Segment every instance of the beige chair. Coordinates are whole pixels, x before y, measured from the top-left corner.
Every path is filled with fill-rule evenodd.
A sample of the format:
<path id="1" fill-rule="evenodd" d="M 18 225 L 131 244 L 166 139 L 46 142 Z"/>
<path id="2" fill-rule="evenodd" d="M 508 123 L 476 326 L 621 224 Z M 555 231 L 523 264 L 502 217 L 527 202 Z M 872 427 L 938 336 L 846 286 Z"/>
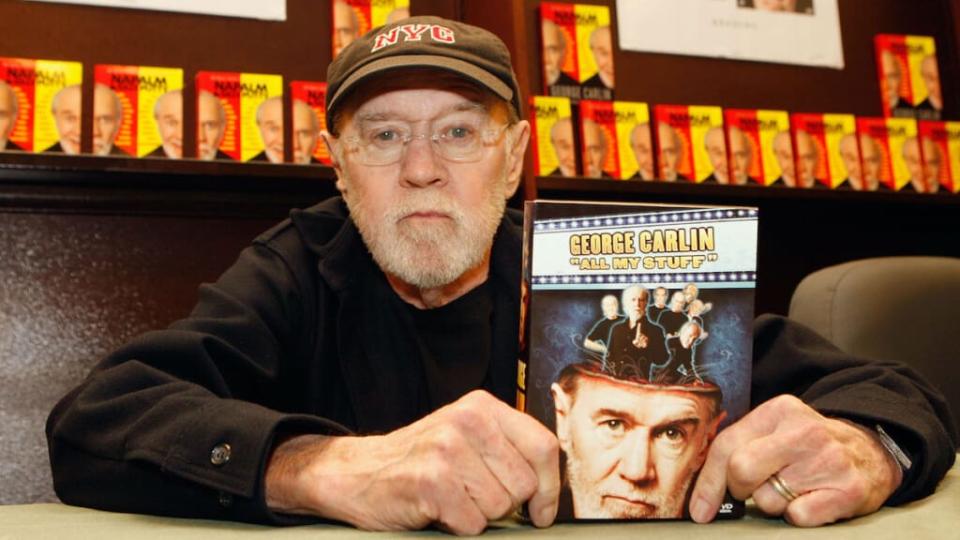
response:
<path id="1" fill-rule="evenodd" d="M 948 400 L 960 430 L 960 303 L 960 259 L 940 257 L 884 257 L 859 260 L 825 268 L 808 275 L 797 287 L 792 297 L 789 310 L 790 317 L 814 329 L 844 351 L 871 358 L 897 360 L 911 365 L 942 391 Z"/>

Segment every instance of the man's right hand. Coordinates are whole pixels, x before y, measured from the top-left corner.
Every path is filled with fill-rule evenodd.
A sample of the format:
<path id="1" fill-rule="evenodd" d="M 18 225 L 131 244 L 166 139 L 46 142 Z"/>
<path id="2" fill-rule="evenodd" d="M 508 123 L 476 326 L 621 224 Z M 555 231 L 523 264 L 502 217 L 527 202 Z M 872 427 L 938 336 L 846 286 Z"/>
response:
<path id="1" fill-rule="evenodd" d="M 547 527 L 555 520 L 560 489 L 558 443 L 554 434 L 530 416 L 516 410 L 484 391 L 475 391 L 408 426 L 382 436 L 350 437 L 303 435 L 287 439 L 275 447 L 267 466 L 265 484 L 267 505 L 276 512 L 316 515 L 347 522 L 368 530 L 416 530 L 433 524 L 456 534 L 479 534 L 489 522 L 505 517 L 526 501 L 534 526 Z"/>

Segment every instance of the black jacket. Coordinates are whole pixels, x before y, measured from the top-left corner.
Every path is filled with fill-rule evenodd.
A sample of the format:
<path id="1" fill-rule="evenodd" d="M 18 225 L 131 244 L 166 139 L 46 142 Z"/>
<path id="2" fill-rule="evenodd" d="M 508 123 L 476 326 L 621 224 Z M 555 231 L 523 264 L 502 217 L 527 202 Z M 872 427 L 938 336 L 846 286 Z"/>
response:
<path id="1" fill-rule="evenodd" d="M 417 370 L 380 337 L 387 311 L 376 309 L 386 294 L 394 294 L 368 253 L 340 198 L 334 198 L 305 211 L 292 211 L 291 218 L 260 236 L 214 284 L 201 286 L 199 301 L 190 316 L 163 330 L 142 335 L 102 361 L 84 382 L 56 405 L 47 422 L 47 436 L 56 492 L 65 503 L 129 512 L 262 522 L 294 522 L 294 518 L 272 514 L 265 507 L 262 478 L 276 433 L 369 433 L 390 431 L 428 413 L 404 398 L 424 383 Z M 899 502 L 930 493 L 953 462 L 956 436 L 943 427 L 952 425 L 942 397 L 904 366 L 869 363 L 838 352 L 813 333 L 777 317 L 757 321 L 753 397 L 756 404 L 782 392 L 796 393 L 822 411 L 864 421 L 883 423 L 919 464 L 893 500 Z M 494 312 L 489 388 L 500 398 L 512 403 L 515 395 L 521 240 L 518 214 L 509 211 L 498 231 L 490 261 Z M 231 446 L 230 460 L 214 466 L 211 451 L 225 442 Z"/>

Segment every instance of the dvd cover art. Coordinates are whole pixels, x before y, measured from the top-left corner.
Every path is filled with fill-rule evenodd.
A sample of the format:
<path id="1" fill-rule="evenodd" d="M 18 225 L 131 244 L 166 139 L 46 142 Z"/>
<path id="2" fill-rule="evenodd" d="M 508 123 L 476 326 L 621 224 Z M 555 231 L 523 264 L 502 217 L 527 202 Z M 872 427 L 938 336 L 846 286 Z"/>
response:
<path id="1" fill-rule="evenodd" d="M 869 186 L 876 184 L 880 190 L 927 192 L 926 180 L 924 176 L 922 157 L 918 136 L 917 121 L 911 118 L 857 118 L 857 126 L 860 137 L 860 145 L 865 183 Z"/>
<path id="2" fill-rule="evenodd" d="M 852 115 L 842 114 L 818 114 L 796 113 L 791 116 L 791 125 L 793 132 L 796 177 L 798 187 L 863 190 L 865 186 L 862 177 L 857 132 L 856 118 Z"/>
<path id="3" fill-rule="evenodd" d="M 882 102 L 883 117 L 902 117 L 929 120 L 940 120 L 943 110 L 943 104 L 935 42 L 934 37 L 890 34 L 875 35 L 875 51 Z"/>
<path id="4" fill-rule="evenodd" d="M 649 110 L 646 103 L 632 102 L 616 102 L 584 100 L 580 102 L 580 123 L 581 161 L 584 171 L 583 176 L 589 178 L 601 178 L 622 180 L 629 179 L 640 179 L 649 181 L 654 180 L 652 144 L 649 120 Z"/>
<path id="5" fill-rule="evenodd" d="M 566 97 L 576 102 L 581 99 L 610 101 L 614 99 L 615 79 L 610 10 L 605 6 L 543 2 L 540 6 L 541 32 L 541 56 L 544 91 L 549 96 Z"/>
<path id="6" fill-rule="evenodd" d="M 949 122 L 919 121 L 918 128 L 921 144 L 924 171 L 927 182 L 928 191 L 932 193 L 942 189 L 950 193 L 960 193 L 960 122 Z"/>
<path id="7" fill-rule="evenodd" d="M 785 110 L 725 109 L 724 118 L 726 128 L 731 184 L 738 185 L 783 186 L 794 187 L 794 169 L 789 114 Z"/>
<path id="8" fill-rule="evenodd" d="M 573 177 L 577 175 L 576 152 L 571 104 L 569 98 L 559 97 L 533 96 L 530 100 L 530 109 L 534 154 L 535 171 L 538 176 L 552 176 Z"/>
<path id="9" fill-rule="evenodd" d="M 126 156 L 177 159 L 182 158 L 183 124 L 183 70 L 176 68 L 116 65 L 95 65 L 95 77 L 92 137 L 94 154 L 108 156 Z"/>
<path id="10" fill-rule="evenodd" d="M 321 139 L 320 132 L 326 129 L 325 110 L 325 101 L 327 89 L 327 83 L 314 81 L 292 81 L 290 84 L 292 109 L 291 113 L 292 125 L 293 162 L 300 164 L 331 164 L 331 159 L 326 146 Z"/>
<path id="11" fill-rule="evenodd" d="M 342 49 L 358 38 L 372 29 L 410 17 L 409 6 L 409 0 L 334 0 L 331 5 L 332 47 L 332 58 L 336 57 Z"/>
<path id="12" fill-rule="evenodd" d="M 657 139 L 659 174 L 660 179 L 664 181 L 687 181 L 696 183 L 729 184 L 726 144 L 723 125 L 723 110 L 719 107 L 709 106 L 655 105 L 654 112 L 657 128 Z"/>
<path id="13" fill-rule="evenodd" d="M 197 92 L 197 158 L 203 160 L 228 160 L 250 162 L 282 163 L 284 152 L 283 101 L 283 76 L 247 73 L 200 71 L 196 76 Z"/>
<path id="14" fill-rule="evenodd" d="M 15 58 L 0 58 L 0 151 L 13 152 L 60 153 L 75 155 L 80 154 L 83 68 L 79 62 Z"/>
<path id="15" fill-rule="evenodd" d="M 557 520 L 635 520 L 688 518 L 686 501 L 715 435 L 747 412 L 749 407 L 754 293 L 756 274 L 757 211 L 749 208 L 530 201 L 525 204 L 520 358 L 517 405 L 556 433 L 561 447 L 562 490 Z M 721 518 L 742 517 L 745 505 L 728 495 L 718 514 Z"/>

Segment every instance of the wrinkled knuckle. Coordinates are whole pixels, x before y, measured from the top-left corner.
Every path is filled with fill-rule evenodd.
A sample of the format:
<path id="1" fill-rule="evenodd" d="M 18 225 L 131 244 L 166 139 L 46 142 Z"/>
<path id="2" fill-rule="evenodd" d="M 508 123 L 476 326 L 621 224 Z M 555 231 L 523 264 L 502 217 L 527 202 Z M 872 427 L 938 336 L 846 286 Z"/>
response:
<path id="1" fill-rule="evenodd" d="M 715 438 L 709 449 L 708 453 L 717 455 L 720 454 L 728 454 L 733 442 L 734 438 L 730 431 L 725 430 L 720 432 Z"/>
<path id="2" fill-rule="evenodd" d="M 481 407 L 470 407 L 464 408 L 458 411 L 454 418 L 454 424 L 464 433 L 485 433 L 488 422 L 488 418 Z"/>
<path id="3" fill-rule="evenodd" d="M 550 433 L 550 436 L 538 437 L 531 444 L 533 452 L 539 457 L 544 457 L 551 458 L 555 455 L 559 455 L 560 448 L 558 439 Z"/>
<path id="4" fill-rule="evenodd" d="M 728 477 L 731 483 L 739 482 L 750 477 L 754 467 L 754 460 L 747 452 L 742 451 L 734 452 L 730 457 L 727 466 Z"/>
<path id="5" fill-rule="evenodd" d="M 515 504 L 511 497 L 505 492 L 494 498 L 494 499 L 491 509 L 493 515 L 489 516 L 492 519 L 499 519 L 511 513 Z"/>
<path id="6" fill-rule="evenodd" d="M 491 394 L 483 390 L 473 390 L 465 395 L 462 399 L 462 403 L 474 406 L 483 407 L 487 407 L 491 405 L 491 400 L 495 400 Z"/>
<path id="7" fill-rule="evenodd" d="M 800 399 L 795 396 L 788 394 L 782 394 L 773 398 L 767 402 L 770 408 L 782 415 L 783 414 L 788 414 L 803 410 L 806 406 Z"/>
<path id="8" fill-rule="evenodd" d="M 518 475 L 514 479 L 514 490 L 522 500 L 516 502 L 521 502 L 528 499 L 536 493 L 540 487 L 536 474 L 532 471 L 527 471 Z"/>

